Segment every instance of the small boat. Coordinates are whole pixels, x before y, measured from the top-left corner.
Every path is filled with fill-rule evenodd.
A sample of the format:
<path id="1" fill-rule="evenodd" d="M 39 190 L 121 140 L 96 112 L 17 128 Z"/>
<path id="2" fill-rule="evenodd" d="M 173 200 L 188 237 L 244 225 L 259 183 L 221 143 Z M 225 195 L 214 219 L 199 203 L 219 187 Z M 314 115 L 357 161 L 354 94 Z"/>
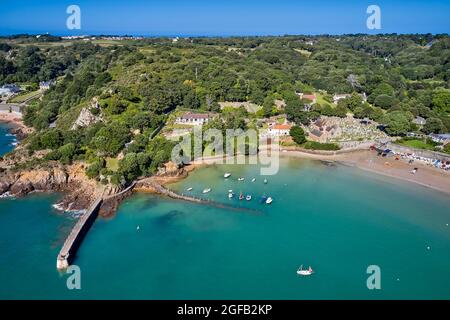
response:
<path id="1" fill-rule="evenodd" d="M 243 200 L 244 198 L 244 196 L 241 191 L 239 198 L 239 200 Z"/>
<path id="2" fill-rule="evenodd" d="M 203 190 L 203 194 L 205 194 L 211 192 L 211 188 L 208 188 Z"/>
<path id="3" fill-rule="evenodd" d="M 233 193 L 229 193 L 228 196 L 229 200 L 230 199 L 234 197 L 234 194 Z"/>
<path id="4" fill-rule="evenodd" d="M 186 190 L 188 191 L 192 191 L 193 189 L 194 188 L 190 187 Z"/>
<path id="5" fill-rule="evenodd" d="M 251 195 L 247 195 L 246 198 L 247 201 L 251 201 L 252 197 Z"/>
<path id="6" fill-rule="evenodd" d="M 266 179 L 264 179 L 264 184 L 267 184 L 268 182 L 268 180 Z"/>
<path id="7" fill-rule="evenodd" d="M 313 274 L 314 272 L 312 268 L 311 269 L 311 265 L 308 269 L 309 270 L 303 270 L 303 265 L 297 270 L 297 274 L 303 276 L 309 276 Z"/>
<path id="8" fill-rule="evenodd" d="M 254 178 L 253 177 L 252 182 L 255 182 L 256 180 L 256 178 Z"/>
<path id="9" fill-rule="evenodd" d="M 140 226 L 138 225 L 136 229 L 137 229 L 138 232 L 140 230 Z"/>
<path id="10" fill-rule="evenodd" d="M 225 179 L 229 178 L 231 175 L 231 173 L 225 173 L 224 176 Z"/>
<path id="11" fill-rule="evenodd" d="M 239 180 L 237 181 L 244 181 L 246 179 L 242 177 L 241 177 L 237 179 Z"/>
<path id="12" fill-rule="evenodd" d="M 266 201 L 266 204 L 271 204 L 273 201 L 274 200 L 270 197 L 268 197 Z"/>
<path id="13" fill-rule="evenodd" d="M 229 191 L 228 189 L 228 193 L 233 193 L 233 190 L 230 189 Z"/>

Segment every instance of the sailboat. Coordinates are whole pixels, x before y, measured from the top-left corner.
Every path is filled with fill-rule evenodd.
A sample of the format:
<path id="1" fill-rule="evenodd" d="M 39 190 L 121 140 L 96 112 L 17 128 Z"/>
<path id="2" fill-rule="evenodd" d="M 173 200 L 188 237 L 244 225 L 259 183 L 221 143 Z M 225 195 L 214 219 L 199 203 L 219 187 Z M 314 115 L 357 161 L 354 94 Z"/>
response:
<path id="1" fill-rule="evenodd" d="M 188 191 L 192 191 L 193 189 L 194 188 L 190 187 L 186 190 Z"/>
<path id="2" fill-rule="evenodd" d="M 239 200 L 243 200 L 244 198 L 244 196 L 241 191 L 239 198 Z"/>
<path id="3" fill-rule="evenodd" d="M 308 269 L 309 270 L 303 270 L 303 266 L 302 264 L 298 270 L 297 269 L 297 274 L 303 276 L 309 276 L 313 274 L 314 272 L 310 265 Z"/>

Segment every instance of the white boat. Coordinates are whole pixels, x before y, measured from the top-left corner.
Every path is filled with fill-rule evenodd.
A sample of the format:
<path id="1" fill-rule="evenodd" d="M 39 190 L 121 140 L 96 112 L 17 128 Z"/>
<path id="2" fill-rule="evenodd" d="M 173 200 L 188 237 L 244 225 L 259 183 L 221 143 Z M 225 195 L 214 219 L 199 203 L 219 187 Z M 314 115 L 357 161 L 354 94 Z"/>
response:
<path id="1" fill-rule="evenodd" d="M 225 173 L 224 176 L 224 178 L 228 178 L 233 174 L 229 173 Z"/>
<path id="2" fill-rule="evenodd" d="M 192 191 L 193 189 L 194 188 L 190 187 L 186 190 L 188 191 Z"/>
<path id="3" fill-rule="evenodd" d="M 264 184 L 267 184 L 268 182 L 268 180 L 266 179 L 264 179 Z"/>
<path id="4" fill-rule="evenodd" d="M 203 190 L 203 194 L 205 194 L 211 192 L 211 188 L 208 188 Z"/>
<path id="5" fill-rule="evenodd" d="M 256 178 L 254 178 L 253 177 L 252 182 L 255 182 L 256 180 Z"/>
<path id="6" fill-rule="evenodd" d="M 314 272 L 312 268 L 311 269 L 311 265 L 308 269 L 309 270 L 303 270 L 303 265 L 297 270 L 297 274 L 303 276 L 309 276 L 313 274 Z"/>
<path id="7" fill-rule="evenodd" d="M 244 181 L 246 179 L 242 177 L 241 177 L 237 179 L 239 180 L 237 181 Z"/>
<path id="8" fill-rule="evenodd" d="M 247 201 L 251 201 L 252 197 L 251 195 L 247 195 L 246 198 Z"/>
<path id="9" fill-rule="evenodd" d="M 230 199 L 234 197 L 234 194 L 233 193 L 229 193 L 228 196 L 229 200 Z"/>
<path id="10" fill-rule="evenodd" d="M 233 190 L 230 189 L 229 191 L 228 189 L 228 193 L 233 193 Z"/>
<path id="11" fill-rule="evenodd" d="M 266 201 L 266 204 L 271 204 L 273 201 L 274 200 L 270 197 L 268 197 Z"/>

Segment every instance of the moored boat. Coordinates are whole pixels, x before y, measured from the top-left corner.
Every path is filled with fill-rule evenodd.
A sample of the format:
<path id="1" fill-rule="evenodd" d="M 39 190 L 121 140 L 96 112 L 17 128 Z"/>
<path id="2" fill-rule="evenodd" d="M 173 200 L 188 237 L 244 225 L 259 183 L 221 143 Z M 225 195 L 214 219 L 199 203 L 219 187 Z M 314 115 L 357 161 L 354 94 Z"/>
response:
<path id="1" fill-rule="evenodd" d="M 266 201 L 266 204 L 271 204 L 273 201 L 274 200 L 270 197 L 268 197 Z"/>
<path id="2" fill-rule="evenodd" d="M 314 272 L 312 268 L 311 269 L 311 265 L 308 269 L 309 270 L 303 270 L 303 265 L 297 270 L 297 274 L 303 276 L 309 276 L 313 274 Z"/>
<path id="3" fill-rule="evenodd" d="M 251 201 L 252 197 L 251 195 L 247 195 L 246 198 L 247 201 Z"/>
<path id="4" fill-rule="evenodd" d="M 232 174 L 230 173 L 225 173 L 224 176 L 225 179 L 229 178 Z"/>
<path id="5" fill-rule="evenodd" d="M 211 188 L 208 188 L 203 190 L 203 194 L 205 194 L 211 192 Z"/>
<path id="6" fill-rule="evenodd" d="M 239 180 L 237 181 L 244 181 L 246 179 L 242 177 L 241 177 L 237 179 Z"/>

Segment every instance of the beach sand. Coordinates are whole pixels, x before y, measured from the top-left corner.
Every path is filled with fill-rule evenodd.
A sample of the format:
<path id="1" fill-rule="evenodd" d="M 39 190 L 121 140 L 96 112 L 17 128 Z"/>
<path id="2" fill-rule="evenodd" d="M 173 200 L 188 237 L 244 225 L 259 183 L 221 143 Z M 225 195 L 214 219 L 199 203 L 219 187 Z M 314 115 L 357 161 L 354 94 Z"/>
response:
<path id="1" fill-rule="evenodd" d="M 22 118 L 22 114 L 14 112 L 0 111 L 0 122 L 3 122 L 11 124 L 15 127 L 21 132 L 21 136 L 24 136 L 33 132 L 33 129 L 26 126 L 23 122 Z"/>
<path id="2" fill-rule="evenodd" d="M 364 170 L 383 175 L 418 184 L 450 195 L 450 172 L 426 165 L 418 161 L 410 164 L 404 159 L 396 160 L 392 157 L 384 157 L 378 156 L 376 151 L 361 151 L 335 155 L 318 155 L 297 151 L 291 151 L 280 154 L 283 156 L 291 156 L 311 159 L 331 161 L 337 162 L 344 165 L 351 166 Z M 415 168 L 418 168 L 417 174 L 413 174 L 409 173 Z"/>

